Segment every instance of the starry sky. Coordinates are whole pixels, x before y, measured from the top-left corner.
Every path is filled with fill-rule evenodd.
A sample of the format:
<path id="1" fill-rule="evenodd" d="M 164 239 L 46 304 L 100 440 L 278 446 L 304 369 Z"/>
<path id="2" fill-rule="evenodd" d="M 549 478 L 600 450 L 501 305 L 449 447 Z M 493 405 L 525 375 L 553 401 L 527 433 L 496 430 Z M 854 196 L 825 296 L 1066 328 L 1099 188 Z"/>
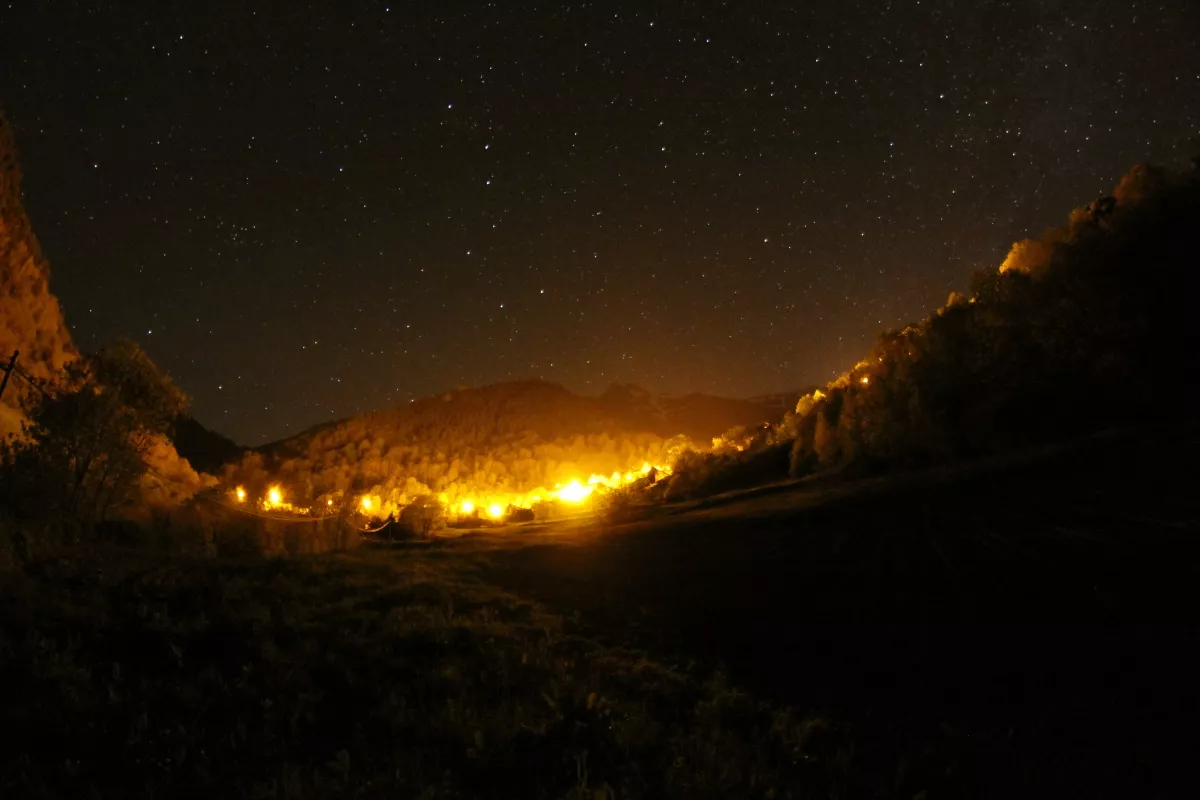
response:
<path id="1" fill-rule="evenodd" d="M 313 424 L 459 386 L 538 376 L 592 394 L 615 382 L 634 382 L 654 391 L 750 396 L 823 383 L 854 363 L 882 330 L 924 317 L 980 267 L 998 265 L 1012 240 L 1036 233 L 1109 189 L 1136 160 L 1182 165 L 1200 137 L 1200 3 L 1125 1 L 699 3 L 219 2 L 0 2 L 0 101 L 16 131 L 25 173 L 25 200 L 78 346 L 89 350 L 123 334 L 135 338 L 193 397 L 198 420 L 246 445 L 278 439 Z"/>

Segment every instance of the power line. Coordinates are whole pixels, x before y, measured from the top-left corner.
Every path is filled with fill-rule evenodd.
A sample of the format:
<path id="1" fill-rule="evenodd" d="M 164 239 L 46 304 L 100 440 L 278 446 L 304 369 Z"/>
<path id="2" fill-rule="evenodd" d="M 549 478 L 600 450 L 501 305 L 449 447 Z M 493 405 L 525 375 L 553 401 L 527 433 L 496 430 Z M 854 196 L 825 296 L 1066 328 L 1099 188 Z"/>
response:
<path id="1" fill-rule="evenodd" d="M 12 373 L 16 368 L 16 363 L 19 356 L 19 350 L 13 352 L 8 364 L 4 369 L 4 374 L 2 379 L 0 379 L 0 397 L 1 399 L 6 388 Z"/>
<path id="2" fill-rule="evenodd" d="M 16 354 L 14 353 L 13 359 L 9 365 L 8 370 L 24 380 L 29 385 L 40 392 L 44 395 L 50 394 L 44 387 L 40 385 L 39 381 L 28 373 L 20 364 L 16 363 Z"/>

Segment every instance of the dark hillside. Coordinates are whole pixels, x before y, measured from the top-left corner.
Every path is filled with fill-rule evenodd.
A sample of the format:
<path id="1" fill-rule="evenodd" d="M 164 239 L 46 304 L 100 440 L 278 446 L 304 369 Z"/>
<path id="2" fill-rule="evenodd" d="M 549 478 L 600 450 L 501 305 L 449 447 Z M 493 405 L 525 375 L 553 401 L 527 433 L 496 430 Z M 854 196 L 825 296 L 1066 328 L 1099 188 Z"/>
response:
<path id="1" fill-rule="evenodd" d="M 178 418 L 172 426 L 171 439 L 177 451 L 197 470 L 208 473 L 216 473 L 225 465 L 239 459 L 246 449 L 224 436 L 205 427 L 190 415 Z"/>
<path id="2" fill-rule="evenodd" d="M 1192 308 L 1196 299 L 1187 288 L 1200 263 L 1200 169 L 1178 174 L 1140 164 L 1124 176 L 1112 194 L 1071 212 L 1066 225 L 1049 229 L 1040 239 L 1017 242 L 1000 268 L 977 273 L 970 298 L 957 295 L 923 322 L 883 334 L 868 355 L 837 381 L 800 399 L 796 408 L 742 451 L 694 458 L 674 476 L 676 496 L 712 493 L 747 483 L 739 477 L 765 449 L 788 448 L 790 474 L 858 472 L 950 462 L 1066 439 L 1114 426 L 1141 424 L 1150 419 L 1195 419 L 1196 413 L 1187 388 L 1200 382 L 1200 332 Z M 782 465 L 768 480 L 787 477 Z"/>

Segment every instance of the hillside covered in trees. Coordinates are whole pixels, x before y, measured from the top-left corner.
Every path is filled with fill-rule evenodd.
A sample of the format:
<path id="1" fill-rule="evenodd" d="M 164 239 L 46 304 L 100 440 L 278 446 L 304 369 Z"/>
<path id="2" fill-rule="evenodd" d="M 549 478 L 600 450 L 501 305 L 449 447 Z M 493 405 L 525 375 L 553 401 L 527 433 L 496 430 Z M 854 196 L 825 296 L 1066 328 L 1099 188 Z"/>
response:
<path id="1" fill-rule="evenodd" d="M 422 496 L 435 495 L 452 508 L 467 499 L 477 505 L 495 502 L 525 504 L 572 480 L 640 471 L 647 465 L 663 467 L 687 446 L 705 445 L 730 426 L 760 426 L 777 414 L 768 404 L 700 395 L 659 396 L 634 386 L 615 385 L 598 397 L 581 396 L 559 385 L 540 381 L 522 381 L 454 391 L 421 399 L 404 406 L 328 424 L 252 452 L 225 470 L 225 483 L 243 486 L 251 498 L 263 497 L 271 485 L 279 485 L 291 503 L 302 506 L 325 503 L 339 507 L 362 496 L 371 497 L 378 513 L 395 512 Z"/>
<path id="2" fill-rule="evenodd" d="M 1136 165 L 1110 194 L 1071 212 L 1066 224 L 1015 244 L 1000 267 L 975 274 L 969 297 L 956 294 L 925 321 L 883 333 L 872 350 L 853 368 L 829 385 L 805 395 L 781 420 L 738 441 L 738 446 L 682 454 L 671 479 L 658 489 L 668 498 L 700 496 L 788 477 L 922 465 L 996 453 L 1109 428 L 1194 416 L 1190 387 L 1197 385 L 1197 329 L 1188 285 L 1200 259 L 1200 165 L 1181 174 L 1146 165 Z"/>

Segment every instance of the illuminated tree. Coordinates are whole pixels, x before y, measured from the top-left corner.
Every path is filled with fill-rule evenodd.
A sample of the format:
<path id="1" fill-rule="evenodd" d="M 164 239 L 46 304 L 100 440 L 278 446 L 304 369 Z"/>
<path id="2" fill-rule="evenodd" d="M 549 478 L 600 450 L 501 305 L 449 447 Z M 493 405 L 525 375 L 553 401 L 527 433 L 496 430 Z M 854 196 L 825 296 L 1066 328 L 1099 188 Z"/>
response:
<path id="1" fill-rule="evenodd" d="M 187 406 L 187 398 L 135 343 L 123 340 L 71 365 L 56 386 L 31 400 L 23 438 L 8 443 L 3 454 L 3 468 L 8 505 L 29 517 L 51 514 L 89 527 L 134 498 L 148 467 L 146 459 L 155 444 Z"/>

